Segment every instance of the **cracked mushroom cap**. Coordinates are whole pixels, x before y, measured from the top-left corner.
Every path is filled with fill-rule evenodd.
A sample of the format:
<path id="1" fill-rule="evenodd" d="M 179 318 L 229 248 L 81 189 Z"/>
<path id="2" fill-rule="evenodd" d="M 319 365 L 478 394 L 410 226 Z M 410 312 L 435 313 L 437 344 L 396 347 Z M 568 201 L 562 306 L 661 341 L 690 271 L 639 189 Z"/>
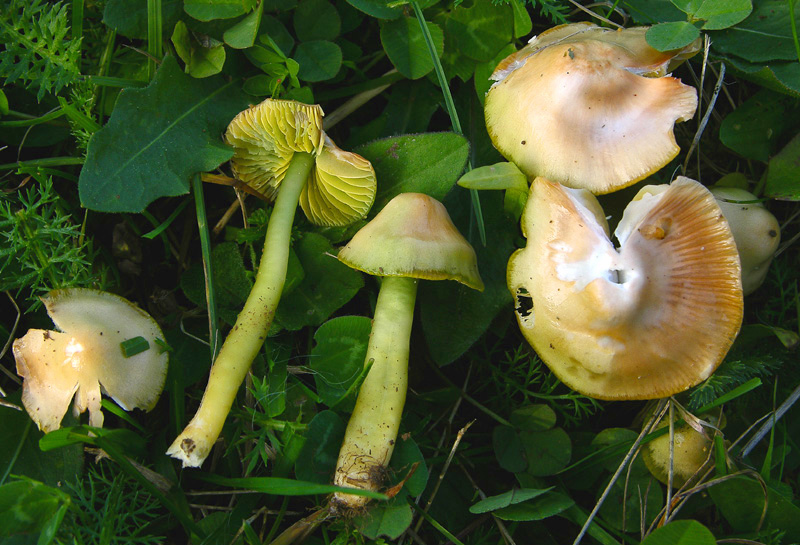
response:
<path id="1" fill-rule="evenodd" d="M 697 92 L 666 73 L 699 50 L 699 41 L 677 51 L 659 52 L 645 42 L 646 27 L 617 30 L 604 29 L 588 23 L 576 23 L 553 28 L 532 39 L 529 44 L 500 63 L 491 77 L 496 81 L 487 94 L 485 108 L 487 129 L 496 148 L 530 177 L 541 176 L 574 188 L 586 189 L 596 194 L 609 193 L 628 186 L 660 169 L 680 152 L 673 133 L 674 122 L 691 119 L 697 107 Z"/>
<path id="2" fill-rule="evenodd" d="M 74 411 L 77 415 L 88 409 L 92 426 L 102 427 L 101 390 L 111 397 L 125 410 L 136 408 L 151 410 L 157 402 L 166 378 L 168 354 L 160 350 L 157 341 L 163 339 L 162 331 L 151 316 L 125 299 L 114 294 L 90 289 L 75 288 L 52 291 L 42 300 L 58 331 L 32 329 L 12 344 L 18 373 L 24 379 L 22 400 L 27 412 L 42 431 L 47 432 L 58 429 L 71 401 L 75 397 Z M 137 353 L 123 354 L 122 342 L 141 336 L 149 347 Z M 140 349 L 145 347 L 139 339 Z"/>
<path id="3" fill-rule="evenodd" d="M 670 185 L 645 187 L 627 208 L 615 232 L 621 248 L 616 249 L 610 241 L 605 219 L 593 195 L 539 178 L 534 181 L 522 223 L 528 246 L 511 255 L 507 276 L 521 331 L 550 369 L 571 389 L 598 399 L 655 399 L 678 393 L 708 378 L 722 360 L 740 329 L 743 307 L 739 260 L 731 231 L 712 194 L 697 182 L 680 176 Z"/>
<path id="4" fill-rule="evenodd" d="M 351 240 L 338 254 L 339 260 L 352 268 L 377 276 L 398 276 L 432 280 L 455 280 L 481 292 L 484 287 L 478 271 L 476 254 L 469 243 L 460 233 L 452 222 L 446 209 L 439 201 L 427 195 L 418 193 L 402 193 L 393 198 L 370 222 L 357 232 Z"/>
<path id="5" fill-rule="evenodd" d="M 376 177 L 370 162 L 358 155 L 340 150 L 322 130 L 323 111 L 319 105 L 308 105 L 294 101 L 269 99 L 238 114 L 229 125 L 225 137 L 226 142 L 234 148 L 234 156 L 231 160 L 232 170 L 237 178 L 268 199 L 274 199 L 295 152 L 310 153 L 316 157 L 315 167 L 301 195 L 300 204 L 309 220 L 319 225 L 334 226 L 347 225 L 365 216 L 373 203 L 376 190 Z"/>

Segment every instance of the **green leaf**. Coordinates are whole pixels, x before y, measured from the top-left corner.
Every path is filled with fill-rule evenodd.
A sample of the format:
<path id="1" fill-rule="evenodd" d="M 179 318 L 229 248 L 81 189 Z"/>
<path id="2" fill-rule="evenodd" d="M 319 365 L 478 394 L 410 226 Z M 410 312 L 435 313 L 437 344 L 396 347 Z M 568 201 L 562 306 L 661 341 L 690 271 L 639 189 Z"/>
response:
<path id="1" fill-rule="evenodd" d="M 386 499 L 386 495 L 366 490 L 335 486 L 328 484 L 303 481 L 285 478 L 263 477 L 237 478 L 227 478 L 213 474 L 205 473 L 196 476 L 202 480 L 215 484 L 228 487 L 249 489 L 266 494 L 281 496 L 297 496 L 323 494 L 338 492 L 364 496 L 375 499 Z"/>
<path id="2" fill-rule="evenodd" d="M 370 16 L 380 19 L 395 19 L 399 17 L 403 14 L 403 7 L 390 7 L 395 2 L 392 0 L 347 0 L 347 3 Z"/>
<path id="3" fill-rule="evenodd" d="M 545 489 L 537 489 L 523 488 L 510 490 L 499 495 L 488 497 L 471 506 L 469 512 L 475 514 L 480 514 L 490 512 L 526 501 L 540 496 L 552 490 L 555 487 L 550 487 Z"/>
<path id="4" fill-rule="evenodd" d="M 395 496 L 395 501 L 403 501 L 405 494 L 400 498 L 402 492 L 404 492 L 413 497 L 419 496 L 424 491 L 428 481 L 429 473 L 423 456 L 417 444 L 413 439 L 399 437 L 396 442 L 389 467 L 392 474 L 391 485 L 397 484 L 407 477 L 412 470 L 413 472 L 403 485 L 401 493 Z M 414 468 L 415 463 L 419 465 Z"/>
<path id="5" fill-rule="evenodd" d="M 340 448 L 347 424 L 333 411 L 322 411 L 313 418 L 305 435 L 306 441 L 299 455 L 295 465 L 295 474 L 298 479 L 311 482 L 326 484 L 332 481 Z"/>
<path id="6" fill-rule="evenodd" d="M 536 404 L 523 407 L 513 410 L 509 418 L 511 423 L 518 429 L 522 431 L 545 431 L 554 427 L 556 422 L 556 415 L 553 409 L 549 405 L 541 404 Z"/>
<path id="7" fill-rule="evenodd" d="M 277 310 L 276 319 L 287 329 L 296 330 L 306 326 L 316 326 L 322 324 L 329 316 L 352 298 L 364 284 L 362 275 L 338 261 L 334 256 L 335 252 L 327 238 L 315 233 L 305 233 L 295 245 L 295 250 L 306 276 L 295 289 L 282 297 Z"/>
<path id="8" fill-rule="evenodd" d="M 124 357 L 129 358 L 146 351 L 150 349 L 150 343 L 143 336 L 138 336 L 126 340 L 119 344 Z"/>
<path id="9" fill-rule="evenodd" d="M 26 477 L 22 479 L 0 486 L 0 537 L 8 537 L 18 534 L 36 532 L 40 531 L 49 523 L 51 518 L 57 515 L 63 506 L 70 504 L 71 500 L 69 496 L 62 491 Z"/>
<path id="10" fill-rule="evenodd" d="M 761 62 L 779 60 L 797 61 L 797 54 L 792 33 L 789 9 L 785 0 L 767 0 L 758 3 L 749 17 L 734 27 L 715 33 L 713 37 L 715 52 L 727 55 L 734 55 L 751 62 Z M 800 3 L 795 3 L 795 21 L 800 20 Z"/>
<path id="11" fill-rule="evenodd" d="M 341 29 L 341 19 L 337 10 L 328 0 L 302 0 L 294 12 L 293 22 L 296 35 L 299 41 L 304 42 L 315 40 L 326 40 L 331 41 L 339 36 Z"/>
<path id="12" fill-rule="evenodd" d="M 251 47 L 255 42 L 261 23 L 264 2 L 260 2 L 257 8 L 233 26 L 226 30 L 223 35 L 223 39 L 226 44 L 236 49 L 243 49 Z"/>
<path id="13" fill-rule="evenodd" d="M 512 40 L 514 28 L 514 15 L 511 7 L 506 4 L 496 4 L 484 1 L 475 1 L 470 8 L 462 4 L 455 8 L 447 15 L 445 25 L 445 32 L 452 41 L 453 50 L 476 61 L 482 62 L 489 61 L 505 46 Z"/>
<path id="14" fill-rule="evenodd" d="M 371 162 L 379 182 L 375 201 L 369 216 L 377 214 L 387 202 L 400 193 L 407 192 L 425 193 L 439 200 L 444 198 L 458 179 L 466 164 L 469 148 L 467 140 L 458 134 L 443 132 L 404 135 L 380 140 L 359 147 L 353 150 Z"/>
<path id="15" fill-rule="evenodd" d="M 382 45 L 392 63 L 402 75 L 410 79 L 419 79 L 433 70 L 434 66 L 418 21 L 412 17 L 404 17 L 381 25 L 380 36 Z M 427 23 L 428 28 L 439 56 L 443 55 L 444 47 L 444 35 L 440 27 L 433 23 Z"/>
<path id="16" fill-rule="evenodd" d="M 664 503 L 662 490 L 648 473 L 647 475 L 631 476 L 629 480 L 624 477 L 617 480 L 599 511 L 600 517 L 610 525 L 617 529 L 628 528 L 626 529 L 640 528 L 643 523 L 646 528 L 659 513 Z M 608 479 L 597 489 L 597 497 L 605 489 Z M 625 521 L 623 524 L 623 512 L 625 517 Z M 644 521 L 641 520 L 644 513 Z"/>
<path id="17" fill-rule="evenodd" d="M 391 540 L 397 539 L 410 525 L 412 521 L 412 512 L 411 507 L 404 502 L 399 504 L 395 502 L 390 505 L 379 505 L 373 506 L 365 517 L 360 522 L 359 530 L 368 538 L 374 540 L 381 536 L 385 536 Z"/>
<path id="18" fill-rule="evenodd" d="M 342 63 L 342 52 L 337 44 L 322 39 L 300 43 L 295 50 L 293 57 L 300 67 L 298 75 L 299 79 L 310 82 L 319 82 L 333 78 L 338 73 Z"/>
<path id="19" fill-rule="evenodd" d="M 510 472 L 517 473 L 523 472 L 528 466 L 527 460 L 524 447 L 517 431 L 512 427 L 500 425 L 494 428 L 492 435 L 492 441 L 494 453 L 500 467 Z"/>
<path id="20" fill-rule="evenodd" d="M 567 466 L 571 457 L 571 442 L 568 434 L 561 428 L 556 428 L 545 431 L 532 432 L 528 431 L 520 431 L 520 439 L 525 449 L 528 462 L 527 474 L 534 476 L 545 476 L 554 475 Z"/>
<path id="21" fill-rule="evenodd" d="M 291 34 L 282 22 L 278 19 L 269 15 L 262 18 L 260 30 L 262 33 L 259 39 L 264 44 L 270 46 L 270 39 L 277 45 L 283 55 L 288 56 L 294 46 L 295 41 Z"/>
<path id="22" fill-rule="evenodd" d="M 494 511 L 493 514 L 497 517 L 503 520 L 514 521 L 531 521 L 542 520 L 558 514 L 572 507 L 576 503 L 571 498 L 563 494 L 554 492 L 539 497 L 531 501 L 510 506 Z"/>
<path id="23" fill-rule="evenodd" d="M 457 182 L 459 186 L 469 189 L 484 190 L 524 189 L 527 193 L 528 187 L 527 178 L 519 169 L 515 164 L 507 162 L 501 162 L 495 164 L 477 168 L 466 173 Z"/>
<path id="24" fill-rule="evenodd" d="M 735 477 L 709 488 L 710 495 L 722 515 L 737 533 L 754 532 L 759 525 L 764 506 L 765 497 L 768 498 L 767 511 L 763 527 L 771 527 L 785 532 L 783 539 L 790 543 L 800 540 L 800 507 L 794 504 L 790 498 L 771 485 L 767 485 L 765 490 L 759 482 L 753 479 L 745 477 Z"/>
<path id="25" fill-rule="evenodd" d="M 522 0 L 511 0 L 511 4 L 513 12 L 514 28 L 513 37 L 518 38 L 527 36 L 532 31 L 532 19 L 526 8 L 526 3 Z"/>
<path id="26" fill-rule="evenodd" d="M 187 14 L 196 19 L 202 21 L 209 21 L 219 19 L 229 19 L 243 15 L 251 11 L 255 6 L 257 0 L 184 0 L 184 10 Z"/>
<path id="27" fill-rule="evenodd" d="M 776 155 L 769 162 L 766 184 L 764 190 L 766 195 L 776 199 L 796 201 L 800 199 L 800 134 L 798 134 Z"/>
<path id="28" fill-rule="evenodd" d="M 680 520 L 671 522 L 655 531 L 642 541 L 640 545 L 716 545 L 717 542 L 713 534 L 704 526 L 700 523 L 694 520 Z"/>
<path id="29" fill-rule="evenodd" d="M 482 107 L 485 102 L 485 96 L 494 82 L 490 78 L 498 64 L 509 55 L 517 51 L 513 44 L 508 44 L 490 61 L 476 65 L 474 69 L 474 84 L 477 95 L 481 102 Z"/>
<path id="30" fill-rule="evenodd" d="M 7 115 L 9 111 L 9 103 L 7 97 L 4 92 L 0 88 L 0 115 Z"/>
<path id="31" fill-rule="evenodd" d="M 368 317 L 342 316 L 328 321 L 318 328 L 314 336 L 315 345 L 312 349 L 309 364 L 315 372 L 316 391 L 324 403 L 330 407 L 337 406 L 345 410 L 351 410 L 355 402 L 356 390 L 351 391 L 346 400 L 342 403 L 343 398 L 364 369 L 367 347 L 371 330 L 371 321 Z"/>
<path id="32" fill-rule="evenodd" d="M 668 51 L 682 48 L 690 44 L 699 37 L 700 31 L 693 24 L 685 22 L 676 22 L 660 23 L 653 26 L 646 32 L 646 39 L 648 44 L 655 49 L 661 51 Z"/>
<path id="33" fill-rule="evenodd" d="M 236 81 L 226 82 L 216 77 L 197 80 L 183 73 L 174 58 L 166 56 L 151 85 L 142 89 L 125 89 L 121 91 L 113 113 L 105 126 L 93 135 L 89 143 L 86 161 L 80 173 L 79 190 L 82 205 L 92 210 L 108 212 L 140 212 L 156 198 L 188 193 L 190 177 L 197 173 L 213 169 L 232 156 L 232 150 L 221 142 L 219 136 L 233 116 L 247 106 L 247 98 L 238 88 Z"/>
<path id="34" fill-rule="evenodd" d="M 600 453 L 596 459 L 605 470 L 609 472 L 614 472 L 621 462 L 630 446 L 632 446 L 637 437 L 637 433 L 632 430 L 625 428 L 606 428 L 601 431 L 595 436 L 591 442 L 591 446 L 594 451 Z M 632 462 L 631 475 L 638 476 L 648 475 L 649 473 L 640 455 Z"/>
<path id="35" fill-rule="evenodd" d="M 795 126 L 794 119 L 796 115 L 787 116 L 787 103 L 792 102 L 770 90 L 762 89 L 725 117 L 720 127 L 720 139 L 723 144 L 745 158 L 766 162 L 774 152 L 777 144 L 785 128 Z"/>
<path id="36" fill-rule="evenodd" d="M 706 21 L 702 28 L 705 30 L 720 30 L 728 28 L 737 24 L 747 18 L 753 10 L 752 0 L 704 0 L 697 10 L 693 13 L 695 18 Z"/>
<path id="37" fill-rule="evenodd" d="M 198 78 L 204 78 L 220 73 L 224 64 L 226 56 L 224 45 L 214 40 L 215 44 L 210 47 L 205 47 L 192 37 L 183 21 L 178 21 L 171 36 L 171 40 L 179 57 L 185 62 L 185 71 L 193 77 Z"/>
<path id="38" fill-rule="evenodd" d="M 107 0 L 103 12 L 103 23 L 112 28 L 120 35 L 130 38 L 145 39 L 147 35 L 147 3 L 140 0 Z M 183 0 L 161 0 L 161 6 L 162 12 L 161 17 L 163 33 L 168 34 L 178 20 L 183 11 Z"/>

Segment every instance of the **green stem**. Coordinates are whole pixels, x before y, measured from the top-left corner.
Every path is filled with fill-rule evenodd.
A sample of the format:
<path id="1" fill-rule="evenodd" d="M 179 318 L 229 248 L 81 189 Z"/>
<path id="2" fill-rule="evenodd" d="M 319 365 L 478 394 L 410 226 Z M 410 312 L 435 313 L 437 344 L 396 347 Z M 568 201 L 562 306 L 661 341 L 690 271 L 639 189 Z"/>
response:
<path id="1" fill-rule="evenodd" d="M 365 364 L 371 363 L 371 368 L 360 389 L 354 410 L 349 421 L 338 459 L 333 481 L 336 485 L 376 491 L 382 484 L 383 467 L 388 465 L 397 435 L 406 395 L 407 385 L 409 346 L 418 281 L 412 278 L 396 277 L 384 277 L 379 292 Z M 334 509 L 348 511 L 362 506 L 367 502 L 367 497 L 336 493 L 333 500 Z"/>
<path id="2" fill-rule="evenodd" d="M 202 182 L 198 174 L 192 177 L 192 186 L 196 207 L 196 214 L 200 239 L 206 291 L 206 297 L 209 320 L 209 337 L 212 362 L 216 357 L 218 352 L 219 334 L 219 327 L 217 318 L 216 295 L 211 258 L 210 236 L 204 202 Z"/>
<path id="3" fill-rule="evenodd" d="M 225 341 L 212 367 L 208 384 L 199 408 L 191 422 L 175 440 L 166 453 L 182 460 L 184 466 L 198 467 L 206 458 L 217 439 L 237 393 L 255 357 L 263 345 L 278 305 L 285 280 L 288 262 L 292 225 L 299 197 L 314 164 L 314 157 L 307 153 L 295 153 L 281 185 L 269 222 L 263 252 L 254 285 L 234 326 Z"/>

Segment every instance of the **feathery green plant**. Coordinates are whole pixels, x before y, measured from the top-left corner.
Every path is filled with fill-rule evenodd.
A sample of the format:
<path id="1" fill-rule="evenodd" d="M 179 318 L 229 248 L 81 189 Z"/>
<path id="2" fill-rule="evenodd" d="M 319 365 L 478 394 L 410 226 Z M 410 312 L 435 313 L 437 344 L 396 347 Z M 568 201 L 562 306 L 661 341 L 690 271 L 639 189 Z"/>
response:
<path id="1" fill-rule="evenodd" d="M 0 11 L 0 40 L 4 45 L 4 49 L 0 51 L 0 77 L 5 77 L 5 84 L 19 82 L 37 94 L 37 99 L 41 101 L 45 94 L 52 91 L 56 93 L 79 78 L 80 40 L 68 39 L 69 25 L 69 14 L 65 3 L 50 4 L 41 0 L 8 0 Z"/>

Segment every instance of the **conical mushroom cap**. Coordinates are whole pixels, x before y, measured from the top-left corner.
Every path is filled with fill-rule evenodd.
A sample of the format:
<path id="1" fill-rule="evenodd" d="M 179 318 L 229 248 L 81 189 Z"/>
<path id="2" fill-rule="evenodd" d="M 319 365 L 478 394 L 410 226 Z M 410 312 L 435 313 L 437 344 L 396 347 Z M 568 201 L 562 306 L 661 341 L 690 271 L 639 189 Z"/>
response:
<path id="1" fill-rule="evenodd" d="M 96 290 L 75 288 L 50 292 L 43 300 L 48 313 L 60 331 L 31 330 L 12 344 L 18 373 L 24 379 L 22 401 L 28 413 L 41 430 L 46 432 L 58 429 L 74 395 L 76 414 L 89 409 L 91 426 L 102 426 L 101 389 L 110 396 L 125 410 L 136 408 L 150 410 L 155 406 L 166 379 L 168 354 L 159 348 L 156 341 L 163 339 L 163 334 L 152 317 L 122 297 Z M 150 348 L 125 358 L 121 346 L 122 341 L 143 336 Z"/>
<path id="2" fill-rule="evenodd" d="M 615 250 L 596 214 L 580 201 L 595 198 L 585 190 L 570 189 L 542 178 L 535 179 L 522 222 L 528 241 L 526 247 L 514 253 L 509 261 L 507 281 L 515 302 L 520 329 L 542 359 L 565 384 L 582 394 L 601 399 L 654 399 L 678 393 L 706 379 L 719 365 L 737 334 L 742 320 L 743 304 L 738 255 L 731 231 L 712 195 L 701 184 L 681 176 L 669 186 L 647 186 L 628 207 L 615 233 L 622 247 Z"/>
<path id="3" fill-rule="evenodd" d="M 474 289 L 483 291 L 483 283 L 478 272 L 476 255 L 472 247 L 454 226 L 444 205 L 428 195 L 416 193 L 404 193 L 396 196 L 366 225 L 360 229 L 346 246 L 338 254 L 339 260 L 351 267 L 372 275 L 385 276 L 399 276 L 433 280 L 455 280 Z"/>
<path id="4" fill-rule="evenodd" d="M 308 105 L 293 101 L 268 99 L 238 114 L 230 124 L 225 136 L 226 142 L 234 147 L 234 156 L 231 160 L 232 169 L 237 178 L 268 199 L 274 199 L 295 152 L 306 152 L 316 156 L 315 167 L 301 195 L 300 204 L 309 220 L 320 225 L 346 225 L 365 216 L 373 202 L 376 189 L 376 178 L 370 162 L 355 154 L 340 150 L 322 130 L 323 111 L 319 105 Z"/>
<path id="5" fill-rule="evenodd" d="M 630 185 L 658 170 L 679 153 L 672 129 L 675 122 L 690 119 L 698 106 L 696 90 L 671 77 L 662 77 L 677 63 L 697 51 L 696 43 L 676 51 L 661 53 L 646 44 L 644 27 L 614 31 L 583 22 L 554 28 L 533 39 L 529 44 L 500 63 L 492 77 L 496 82 L 487 94 L 485 108 L 487 129 L 496 148 L 530 177 L 541 176 L 574 188 L 587 189 L 596 194 L 608 193 Z"/>

